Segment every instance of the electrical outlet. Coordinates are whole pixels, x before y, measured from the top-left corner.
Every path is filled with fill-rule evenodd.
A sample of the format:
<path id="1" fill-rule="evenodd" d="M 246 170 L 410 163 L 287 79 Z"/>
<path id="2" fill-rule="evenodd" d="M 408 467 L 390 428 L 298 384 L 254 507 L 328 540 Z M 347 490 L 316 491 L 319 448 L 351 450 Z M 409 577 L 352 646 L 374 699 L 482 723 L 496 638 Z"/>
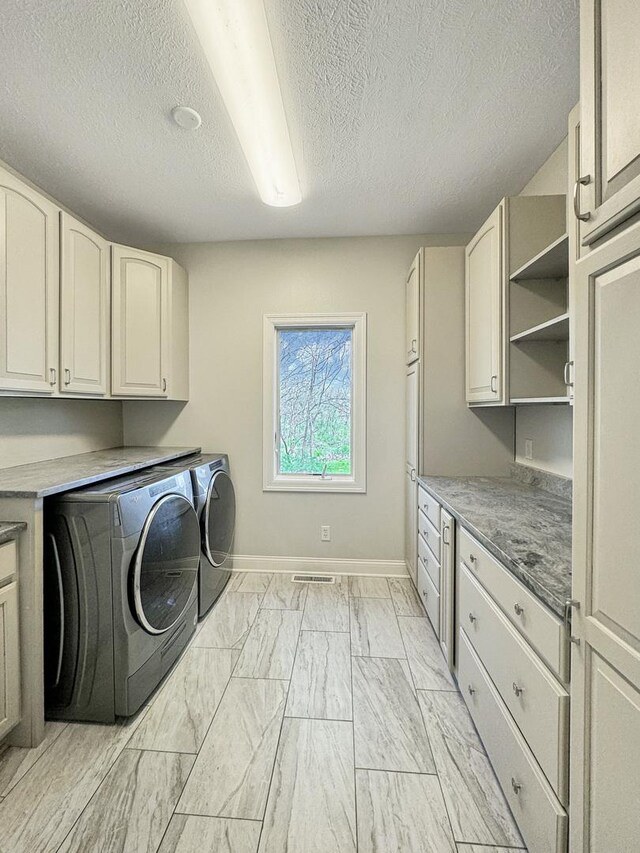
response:
<path id="1" fill-rule="evenodd" d="M 320 537 L 321 541 L 327 541 L 325 542 L 331 541 L 331 529 L 329 525 L 322 525 L 320 528 Z"/>
<path id="2" fill-rule="evenodd" d="M 526 459 L 531 460 L 533 459 L 533 441 L 530 439 L 525 439 L 524 445 L 525 457 Z"/>

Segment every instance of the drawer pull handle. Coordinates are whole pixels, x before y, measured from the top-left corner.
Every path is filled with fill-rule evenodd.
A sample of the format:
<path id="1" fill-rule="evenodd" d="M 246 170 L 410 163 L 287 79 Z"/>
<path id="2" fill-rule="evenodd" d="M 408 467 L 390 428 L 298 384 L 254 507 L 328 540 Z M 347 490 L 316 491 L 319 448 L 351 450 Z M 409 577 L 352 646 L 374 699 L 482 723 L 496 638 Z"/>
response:
<path id="1" fill-rule="evenodd" d="M 512 686 L 514 694 L 518 697 L 524 692 L 524 688 L 519 686 L 516 682 L 513 682 Z"/>
<path id="2" fill-rule="evenodd" d="M 470 554 L 469 557 L 469 559 L 472 564 L 476 563 L 477 558 L 476 558 L 474 554 Z"/>
<path id="3" fill-rule="evenodd" d="M 513 790 L 516 795 L 520 795 L 519 794 L 522 788 L 522 784 L 518 782 L 512 776 L 511 781 L 511 785 Z"/>
<path id="4" fill-rule="evenodd" d="M 514 603 L 514 610 L 517 616 L 522 616 L 524 612 L 524 608 L 518 603 Z"/>
<path id="5" fill-rule="evenodd" d="M 477 618 L 471 611 L 468 615 L 469 620 L 471 624 L 475 623 L 477 620 Z"/>
<path id="6" fill-rule="evenodd" d="M 423 535 L 427 540 L 429 537 L 428 531 L 425 528 L 423 531 Z"/>
<path id="7" fill-rule="evenodd" d="M 425 588 L 424 590 L 423 588 L 422 593 L 425 599 L 429 598 L 428 597 L 428 592 Z"/>
<path id="8" fill-rule="evenodd" d="M 576 218 L 581 221 L 588 221 L 591 217 L 591 213 L 589 212 L 582 213 L 580 207 L 580 187 L 585 186 L 591 183 L 591 175 L 579 176 L 574 185 L 573 196 L 573 207 Z"/>
<path id="9" fill-rule="evenodd" d="M 476 691 L 475 688 L 470 685 L 469 684 L 467 688 L 469 695 L 473 696 L 474 695 Z"/>
<path id="10" fill-rule="evenodd" d="M 449 526 L 445 525 L 442 529 L 442 534 L 441 532 L 443 543 L 446 547 L 450 545 L 450 541 L 447 535 L 445 538 L 445 534 L 448 534 L 449 530 Z"/>

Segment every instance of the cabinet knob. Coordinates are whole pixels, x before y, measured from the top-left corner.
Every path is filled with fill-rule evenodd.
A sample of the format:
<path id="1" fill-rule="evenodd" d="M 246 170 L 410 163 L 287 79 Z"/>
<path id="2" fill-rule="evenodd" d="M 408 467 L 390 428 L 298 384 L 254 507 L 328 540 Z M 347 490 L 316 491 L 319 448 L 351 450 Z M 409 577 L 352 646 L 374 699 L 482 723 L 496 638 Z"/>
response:
<path id="1" fill-rule="evenodd" d="M 519 794 L 522 788 L 522 784 L 516 781 L 514 777 L 512 777 L 511 780 L 511 785 L 514 792 L 517 796 Z"/>
<path id="2" fill-rule="evenodd" d="M 518 603 L 514 603 L 514 610 L 517 616 L 522 616 L 524 612 L 524 608 Z"/>
<path id="3" fill-rule="evenodd" d="M 428 597 L 428 592 L 425 588 L 424 590 L 423 588 L 422 593 L 425 599 L 429 598 Z"/>
<path id="4" fill-rule="evenodd" d="M 469 694 L 469 695 L 473 696 L 474 695 L 476 691 L 474 687 L 472 685 L 468 685 L 467 689 Z"/>
<path id="5" fill-rule="evenodd" d="M 477 618 L 471 611 L 468 615 L 469 622 L 472 624 L 474 624 L 477 620 Z"/>
<path id="6" fill-rule="evenodd" d="M 524 688 L 520 686 L 515 682 L 513 682 L 512 687 L 513 691 L 516 696 L 516 697 L 520 697 L 524 691 Z"/>
<path id="7" fill-rule="evenodd" d="M 591 217 L 591 212 L 582 213 L 580 209 L 580 186 L 585 186 L 591 183 L 591 175 L 586 175 L 578 178 L 574 184 L 573 197 L 573 207 L 576 218 L 581 221 L 588 221 Z"/>
<path id="8" fill-rule="evenodd" d="M 472 564 L 476 563 L 477 559 L 474 554 L 470 554 L 469 556 L 469 560 Z"/>

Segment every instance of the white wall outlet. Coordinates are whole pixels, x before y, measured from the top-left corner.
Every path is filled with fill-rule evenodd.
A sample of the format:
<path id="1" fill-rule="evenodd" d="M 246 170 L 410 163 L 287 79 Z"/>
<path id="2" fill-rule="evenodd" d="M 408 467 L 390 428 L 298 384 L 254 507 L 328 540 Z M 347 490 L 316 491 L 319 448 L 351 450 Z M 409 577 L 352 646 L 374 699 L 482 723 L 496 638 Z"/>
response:
<path id="1" fill-rule="evenodd" d="M 321 541 L 327 541 L 325 542 L 331 541 L 331 529 L 329 525 L 322 525 L 320 528 L 320 537 Z"/>
<path id="2" fill-rule="evenodd" d="M 529 460 L 533 460 L 533 441 L 530 439 L 525 439 L 524 446 L 524 450 L 525 458 Z"/>

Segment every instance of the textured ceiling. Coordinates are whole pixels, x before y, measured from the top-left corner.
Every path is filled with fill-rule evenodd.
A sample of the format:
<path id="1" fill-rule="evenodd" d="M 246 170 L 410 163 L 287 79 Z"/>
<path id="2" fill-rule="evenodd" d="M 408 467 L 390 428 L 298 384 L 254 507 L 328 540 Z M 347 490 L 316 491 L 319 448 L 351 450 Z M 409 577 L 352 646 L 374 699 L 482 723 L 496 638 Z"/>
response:
<path id="1" fill-rule="evenodd" d="M 283 211 L 262 205 L 180 0 L 2 0 L 0 39 L 0 157 L 110 237 L 125 242 L 192 241 L 282 237 L 474 231 L 502 195 L 518 192 L 565 135 L 567 114 L 578 98 L 578 0 L 265 0 L 303 191 L 303 204 Z M 192 106 L 202 114 L 203 126 L 192 134 L 177 128 L 167 117 L 176 103 Z"/>

